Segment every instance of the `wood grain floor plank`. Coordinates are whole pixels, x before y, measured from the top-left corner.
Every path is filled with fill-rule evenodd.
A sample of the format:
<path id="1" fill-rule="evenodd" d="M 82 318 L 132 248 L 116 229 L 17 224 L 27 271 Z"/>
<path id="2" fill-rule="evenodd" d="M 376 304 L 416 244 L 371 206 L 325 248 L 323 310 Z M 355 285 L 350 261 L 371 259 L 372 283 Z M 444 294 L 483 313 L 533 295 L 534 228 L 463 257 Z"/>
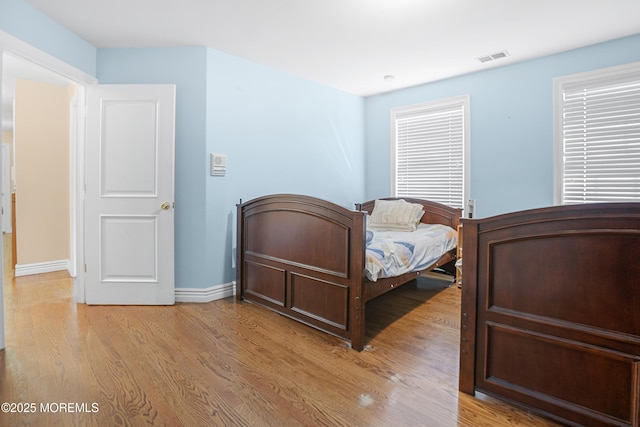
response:
<path id="1" fill-rule="evenodd" d="M 1 402 L 59 404 L 97 405 L 98 411 L 11 413 L 0 413 L 1 426 L 360 426 L 555 426 L 553 422 L 488 396 L 471 397 L 457 392 L 460 289 L 435 281 L 424 281 L 398 289 L 372 302 L 367 308 L 367 349 L 361 353 L 351 350 L 343 341 L 249 303 L 239 303 L 231 298 L 204 304 L 178 304 L 168 307 L 89 306 L 73 302 L 72 282 L 63 272 L 16 278 L 5 276 L 6 349 L 0 352 L 0 398 Z"/>

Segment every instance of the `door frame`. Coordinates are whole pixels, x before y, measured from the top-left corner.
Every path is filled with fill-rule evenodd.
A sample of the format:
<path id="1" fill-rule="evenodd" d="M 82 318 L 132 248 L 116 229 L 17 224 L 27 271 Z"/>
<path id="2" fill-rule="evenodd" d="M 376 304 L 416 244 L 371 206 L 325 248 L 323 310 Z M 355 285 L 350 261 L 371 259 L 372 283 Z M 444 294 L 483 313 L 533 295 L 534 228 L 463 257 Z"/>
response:
<path id="1" fill-rule="evenodd" d="M 8 172 L 10 176 L 11 166 L 11 144 L 7 142 L 2 142 L 2 168 L 3 178 L 0 182 L 2 186 L 2 193 L 11 195 L 10 177 L 8 181 L 8 184 L 4 179 L 5 172 Z M 8 204 L 6 200 L 2 200 L 2 225 L 1 223 L 2 233 L 5 233 L 5 229 L 13 231 L 12 226 L 11 197 L 8 197 Z M 9 191 L 5 193 L 5 186 L 8 186 Z M 9 160 L 9 165 L 5 164 L 7 160 Z"/>
<path id="2" fill-rule="evenodd" d="M 72 115 L 70 122 L 71 127 L 70 136 L 70 260 L 70 272 L 74 279 L 74 295 L 77 303 L 85 303 L 84 244 L 84 192 L 85 170 L 84 160 L 85 137 L 85 112 L 86 86 L 99 83 L 96 78 L 49 54 L 5 32 L 0 30 L 0 64 L 4 53 L 19 57 L 24 60 L 32 62 L 64 77 L 77 86 L 77 93 L 74 102 L 76 114 Z M 0 318 L 0 349 L 4 348 L 4 321 Z M 4 305 L 2 293 L 0 291 L 0 315 L 2 315 Z M 1 92 L 2 73 L 0 71 L 0 96 Z M 2 245 L 0 245 L 0 258 L 2 255 Z M 5 280 L 0 276 L 0 284 Z"/>

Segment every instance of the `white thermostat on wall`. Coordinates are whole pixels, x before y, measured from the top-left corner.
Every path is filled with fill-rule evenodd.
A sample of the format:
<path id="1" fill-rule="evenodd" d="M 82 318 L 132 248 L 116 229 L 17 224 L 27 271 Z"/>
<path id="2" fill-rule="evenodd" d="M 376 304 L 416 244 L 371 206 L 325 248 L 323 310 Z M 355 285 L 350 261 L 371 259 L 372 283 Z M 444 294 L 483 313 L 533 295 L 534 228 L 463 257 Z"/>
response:
<path id="1" fill-rule="evenodd" d="M 222 154 L 218 154 L 210 153 L 210 172 L 211 176 L 225 176 L 226 170 L 226 155 Z"/>

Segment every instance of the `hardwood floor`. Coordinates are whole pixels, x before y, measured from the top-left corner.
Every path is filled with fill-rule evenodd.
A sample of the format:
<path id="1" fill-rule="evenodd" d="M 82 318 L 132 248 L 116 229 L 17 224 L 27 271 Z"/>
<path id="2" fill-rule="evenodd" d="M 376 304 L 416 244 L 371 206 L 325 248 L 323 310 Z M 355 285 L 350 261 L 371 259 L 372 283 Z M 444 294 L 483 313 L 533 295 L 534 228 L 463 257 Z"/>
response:
<path id="1" fill-rule="evenodd" d="M 360 353 L 347 348 L 342 341 L 265 310 L 259 306 L 227 299 L 205 304 L 179 304 L 169 307 L 147 306 L 89 306 L 73 302 L 71 281 L 63 272 L 16 278 L 6 275 L 4 285 L 6 316 L 6 349 L 0 352 L 0 401 L 16 404 L 10 409 L 29 409 L 32 413 L 0 413 L 0 426 L 130 426 L 153 425 L 182 426 L 489 426 L 552 426 L 556 424 L 487 396 L 471 397 L 457 392 L 460 289 L 432 281 L 406 286 L 371 303 L 367 310 L 367 349 Z"/>

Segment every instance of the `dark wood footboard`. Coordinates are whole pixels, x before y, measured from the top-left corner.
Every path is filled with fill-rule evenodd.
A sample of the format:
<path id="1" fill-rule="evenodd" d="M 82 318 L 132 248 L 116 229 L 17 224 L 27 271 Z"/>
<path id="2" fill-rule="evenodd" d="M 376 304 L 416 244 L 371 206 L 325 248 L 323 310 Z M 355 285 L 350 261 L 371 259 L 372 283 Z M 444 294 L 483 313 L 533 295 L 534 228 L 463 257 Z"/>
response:
<path id="1" fill-rule="evenodd" d="M 640 203 L 562 206 L 526 211 L 478 220 L 464 220 L 464 241 L 460 362 L 460 391 L 472 394 L 479 391 L 507 399 L 567 423 L 577 425 L 601 425 L 640 426 L 640 262 Z"/>
<path id="2" fill-rule="evenodd" d="M 359 350 L 363 349 L 364 323 L 364 301 L 362 297 L 363 286 L 365 227 L 364 213 L 352 211 L 326 201 L 306 196 L 288 195 L 274 195 L 259 198 L 238 206 L 237 297 L 263 305 L 282 314 L 350 341 L 353 347 Z"/>

